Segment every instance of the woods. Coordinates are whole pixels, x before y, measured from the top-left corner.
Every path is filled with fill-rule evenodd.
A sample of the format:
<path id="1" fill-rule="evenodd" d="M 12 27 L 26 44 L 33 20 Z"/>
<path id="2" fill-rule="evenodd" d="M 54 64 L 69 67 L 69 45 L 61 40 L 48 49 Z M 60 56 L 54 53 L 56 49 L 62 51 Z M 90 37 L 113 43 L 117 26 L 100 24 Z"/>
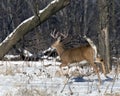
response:
<path id="1" fill-rule="evenodd" d="M 40 10 L 38 14 L 34 16 L 33 16 L 28 19 L 24 21 L 15 29 L 14 30 L 11 34 L 7 36 L 5 40 L 0 44 L 0 58 L 2 58 L 13 46 L 14 45 L 18 42 L 21 38 L 22 37 L 28 32 L 33 29 L 39 25 L 47 19 L 53 14 L 64 7 L 69 4 L 69 0 L 64 0 L 66 1 L 62 0 L 64 1 L 60 0 L 62 1 L 57 2 L 59 1 L 54 2 L 56 1 L 51 2 L 47 7 L 42 10 Z"/>
<path id="2" fill-rule="evenodd" d="M 73 34 L 73 37 L 70 42 L 73 46 L 77 46 L 74 44 L 83 44 L 84 40 L 81 38 L 85 35 L 89 36 L 95 43 L 99 50 L 102 57 L 104 57 L 105 62 L 108 66 L 107 70 L 111 68 L 110 62 L 111 64 L 111 56 L 118 54 L 119 54 L 119 34 L 118 36 L 119 23 L 118 25 L 119 20 L 117 17 L 119 16 L 117 9 L 120 7 L 118 6 L 114 7 L 120 2 L 118 0 L 114 1 L 113 0 L 109 1 L 105 0 L 91 1 L 87 0 L 68 1 L 70 0 L 52 1 L 48 3 L 47 4 L 47 0 L 45 1 L 35 0 L 35 2 L 33 1 L 27 1 L 27 2 L 23 0 L 23 2 L 18 0 L 18 1 L 13 2 L 9 1 L 2 1 L 1 6 L 2 4 L 1 9 L 5 15 L 7 17 L 5 17 L 0 21 L 3 23 L 1 26 L 1 35 L 0 54 L 0 58 L 2 58 L 5 54 L 9 52 L 15 54 L 17 54 L 15 50 L 20 48 L 22 49 L 26 48 L 32 52 L 39 52 L 47 48 L 51 45 L 52 41 L 53 40 L 49 37 L 49 33 L 55 29 L 58 31 L 63 32 L 65 31 L 69 33 L 69 36 Z M 29 17 L 28 19 L 18 18 L 20 10 L 22 12 L 22 10 L 21 3 L 23 6 L 27 5 L 26 9 L 26 13 L 34 15 L 35 16 L 30 17 L 25 15 L 25 13 L 23 13 L 23 16 Z M 18 5 L 19 11 L 14 12 L 18 12 L 18 16 L 14 14 L 13 8 Z M 50 18 L 51 15 L 68 5 L 70 2 L 70 5 L 66 8 L 62 10 Z M 38 10 L 42 7 L 44 9 Z M 1 13 L 1 19 L 3 15 Z M 29 34 L 25 35 L 25 34 L 29 32 Z M 115 52 L 113 52 L 113 47 L 114 49 Z M 6 7 L 8 9 L 5 9 L 5 5 Z M 49 18 L 48 22 L 46 20 Z M 46 22 L 42 24 L 45 20 Z M 11 52 L 9 50 L 12 48 Z M 28 11 L 28 9 L 30 10 L 32 11 Z M 20 14 L 22 17 L 22 13 Z M 43 24 L 40 26 L 38 25 Z M 31 32 L 29 31 L 34 30 Z M 21 41 L 18 43 L 16 42 Z M 30 36 L 33 35 L 33 37 Z M 47 7 L 44 6 L 46 5 Z M 92 10 L 95 9 L 97 10 Z M 115 20 L 116 17 L 117 19 Z M 6 23 L 9 22 L 8 24 Z M 77 38 L 76 40 L 74 39 Z M 75 41 L 76 43 L 73 42 Z"/>

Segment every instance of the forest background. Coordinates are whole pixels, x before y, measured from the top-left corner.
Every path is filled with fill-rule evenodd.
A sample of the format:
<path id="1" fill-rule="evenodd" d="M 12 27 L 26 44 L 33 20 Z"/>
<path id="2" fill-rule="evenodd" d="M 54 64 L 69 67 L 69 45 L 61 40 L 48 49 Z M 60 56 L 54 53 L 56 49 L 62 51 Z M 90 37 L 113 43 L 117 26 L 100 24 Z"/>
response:
<path id="1" fill-rule="evenodd" d="M 49 34 L 55 30 L 56 30 L 60 32 L 68 32 L 69 34 L 69 42 L 70 42 L 68 46 L 78 46 L 85 43 L 83 36 L 86 35 L 93 40 L 93 41 L 98 48 L 100 53 L 103 46 L 100 42 L 100 38 L 104 39 L 105 36 L 101 37 L 101 32 L 102 27 L 108 23 L 109 23 L 109 33 L 108 31 L 109 36 L 109 40 L 110 58 L 114 56 L 115 56 L 119 57 L 120 51 L 119 46 L 120 48 L 120 37 L 119 32 L 120 26 L 119 22 L 120 18 L 120 1 L 118 0 L 113 0 L 109 1 L 105 0 L 71 0 L 70 4 L 62 10 L 58 12 L 52 16 L 45 22 L 24 36 L 22 38 L 9 52 L 9 54 L 17 54 L 17 50 L 20 49 L 26 49 L 33 53 L 33 54 L 37 54 L 50 47 L 54 41 Z M 1 0 L 0 5 L 0 42 L 2 42 L 19 24 L 26 19 L 34 15 L 36 10 L 41 10 L 51 2 L 53 0 Z M 107 18 L 103 16 L 107 14 L 109 16 L 108 20 L 105 21 L 105 24 L 102 25 L 101 20 Z M 106 13 L 101 14 L 101 12 L 105 12 L 104 11 L 106 7 L 107 7 L 110 14 Z M 104 2 L 107 1 L 108 3 Z"/>

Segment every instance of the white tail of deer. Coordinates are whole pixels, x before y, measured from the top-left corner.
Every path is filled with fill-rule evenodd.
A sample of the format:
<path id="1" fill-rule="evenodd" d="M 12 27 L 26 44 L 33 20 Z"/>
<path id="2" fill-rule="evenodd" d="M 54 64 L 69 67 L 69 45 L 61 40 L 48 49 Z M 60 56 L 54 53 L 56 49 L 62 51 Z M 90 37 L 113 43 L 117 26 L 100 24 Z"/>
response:
<path id="1" fill-rule="evenodd" d="M 97 49 L 93 42 L 89 39 L 90 38 L 85 37 L 89 43 L 90 44 L 82 46 L 75 48 L 67 49 L 67 51 L 64 47 L 64 45 L 61 41 L 61 37 L 62 36 L 64 36 L 65 39 L 68 35 L 69 34 L 64 35 L 66 34 L 60 34 L 61 36 L 58 36 L 59 35 L 58 32 L 56 35 L 55 32 L 54 32 L 50 34 L 52 35 L 51 36 L 55 39 L 57 39 L 53 45 L 52 44 L 52 48 L 56 49 L 57 52 L 61 59 L 61 63 L 63 63 L 59 66 L 61 67 L 68 66 L 73 63 L 78 62 L 80 62 L 84 60 L 88 61 L 93 68 L 96 73 L 98 76 L 99 81 L 101 84 L 101 79 L 99 73 L 99 71 L 95 63 L 95 61 L 102 63 L 102 66 L 104 74 L 106 75 L 106 73 L 103 61 L 99 58 L 97 56 Z"/>

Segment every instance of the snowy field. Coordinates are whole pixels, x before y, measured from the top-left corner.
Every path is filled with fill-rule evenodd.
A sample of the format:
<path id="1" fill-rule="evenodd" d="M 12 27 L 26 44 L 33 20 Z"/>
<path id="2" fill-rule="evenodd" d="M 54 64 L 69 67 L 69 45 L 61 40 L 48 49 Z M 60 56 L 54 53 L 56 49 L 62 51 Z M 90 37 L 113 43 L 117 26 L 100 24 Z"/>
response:
<path id="1" fill-rule="evenodd" d="M 68 81 L 68 82 L 64 88 L 64 86 L 67 81 L 67 79 L 63 76 L 59 76 L 55 74 L 58 69 L 59 71 L 59 69 L 58 65 L 61 63 L 57 62 L 53 59 L 54 60 L 46 60 L 34 62 L 32 61 L 0 61 L 0 96 L 120 96 L 120 74 L 116 73 L 115 72 L 114 67 L 112 71 L 112 72 L 108 74 L 108 76 L 109 78 L 104 77 L 104 76 L 101 72 L 100 74 L 102 81 L 102 83 L 99 87 L 98 79 L 96 75 L 95 74 L 89 75 L 91 76 L 77 77 L 79 78 L 71 77 Z M 84 68 L 83 71 L 85 70 Z"/>

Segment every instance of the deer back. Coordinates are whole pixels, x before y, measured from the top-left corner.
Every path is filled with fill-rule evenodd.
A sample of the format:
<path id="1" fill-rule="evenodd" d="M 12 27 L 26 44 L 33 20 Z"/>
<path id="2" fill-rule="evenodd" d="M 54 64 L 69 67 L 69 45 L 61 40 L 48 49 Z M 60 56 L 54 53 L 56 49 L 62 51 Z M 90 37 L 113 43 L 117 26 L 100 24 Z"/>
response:
<path id="1" fill-rule="evenodd" d="M 69 49 L 64 51 L 64 53 L 60 56 L 63 63 L 68 63 L 71 64 L 69 63 L 79 62 L 85 60 L 89 60 L 93 59 L 93 50 L 90 45 L 84 45 L 86 46 L 82 46 L 75 48 Z"/>

